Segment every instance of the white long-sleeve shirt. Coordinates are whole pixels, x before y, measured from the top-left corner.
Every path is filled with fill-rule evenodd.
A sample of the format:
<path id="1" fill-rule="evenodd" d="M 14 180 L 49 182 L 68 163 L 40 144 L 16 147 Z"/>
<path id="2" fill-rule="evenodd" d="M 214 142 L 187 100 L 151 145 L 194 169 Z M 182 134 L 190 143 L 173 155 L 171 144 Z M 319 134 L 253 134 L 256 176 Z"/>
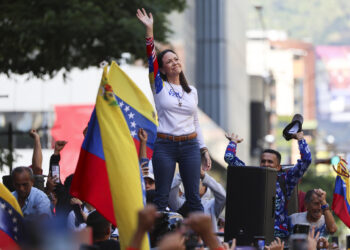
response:
<path id="1" fill-rule="evenodd" d="M 202 181 L 202 184 L 207 187 L 206 193 L 201 197 L 201 202 L 204 209 L 204 213 L 210 215 L 212 219 L 213 228 L 216 233 L 217 231 L 217 219 L 222 211 L 226 203 L 226 192 L 222 185 L 219 183 L 212 177 L 206 173 Z M 179 173 L 175 175 L 172 183 L 171 190 L 169 194 L 169 206 L 171 210 L 178 211 L 185 202 L 185 195 L 179 196 L 179 188 L 182 182 L 181 178 Z M 213 193 L 214 197 L 211 197 L 211 193 Z"/>
<path id="2" fill-rule="evenodd" d="M 202 133 L 199 123 L 198 118 L 197 108 L 198 102 L 198 97 L 196 87 L 190 86 L 192 92 L 187 93 L 183 90 L 181 85 L 172 84 L 165 81 L 163 87 L 157 94 L 154 94 L 155 103 L 158 115 L 159 125 L 156 132 L 177 136 L 190 134 L 196 131 L 200 149 L 201 148 L 205 147 L 204 139 Z M 181 102 L 181 106 L 179 106 L 179 102 Z"/>
<path id="3" fill-rule="evenodd" d="M 154 98 L 158 116 L 159 125 L 156 132 L 177 136 L 190 134 L 196 131 L 200 149 L 201 148 L 205 147 L 204 139 L 199 124 L 197 111 L 198 101 L 197 89 L 190 85 L 191 92 L 187 93 L 183 90 L 181 85 L 172 84 L 166 81 L 163 81 L 160 75 L 157 60 L 153 37 L 146 38 L 146 39 L 147 54 L 149 65 L 149 74 L 151 86 L 154 94 Z M 181 102 L 181 106 L 179 106 L 179 102 Z"/>

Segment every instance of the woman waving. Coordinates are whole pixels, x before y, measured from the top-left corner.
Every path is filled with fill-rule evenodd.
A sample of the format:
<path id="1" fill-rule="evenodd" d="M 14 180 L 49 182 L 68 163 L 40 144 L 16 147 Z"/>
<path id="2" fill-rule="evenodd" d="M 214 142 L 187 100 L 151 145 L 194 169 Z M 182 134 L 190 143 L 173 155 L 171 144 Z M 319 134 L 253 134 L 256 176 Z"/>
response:
<path id="1" fill-rule="evenodd" d="M 186 201 L 182 210 L 186 213 L 192 211 L 198 211 L 203 210 L 199 194 L 199 185 L 201 161 L 202 156 L 202 167 L 206 170 L 211 169 L 211 161 L 208 150 L 205 146 L 201 130 L 199 124 L 197 110 L 198 100 L 197 91 L 193 86 L 189 86 L 183 73 L 180 59 L 173 50 L 164 50 L 156 57 L 153 35 L 153 17 L 151 13 L 147 14 L 145 10 L 137 9 L 137 18 L 146 26 L 146 42 L 151 84 L 154 96 L 156 108 L 158 113 L 159 125 L 157 129 L 157 139 L 155 143 L 153 157 L 153 167 L 155 179 L 156 191 L 156 195 L 154 201 L 160 211 L 164 211 L 168 205 L 169 192 L 174 174 L 176 163 L 179 163 L 179 169 L 185 191 Z"/>

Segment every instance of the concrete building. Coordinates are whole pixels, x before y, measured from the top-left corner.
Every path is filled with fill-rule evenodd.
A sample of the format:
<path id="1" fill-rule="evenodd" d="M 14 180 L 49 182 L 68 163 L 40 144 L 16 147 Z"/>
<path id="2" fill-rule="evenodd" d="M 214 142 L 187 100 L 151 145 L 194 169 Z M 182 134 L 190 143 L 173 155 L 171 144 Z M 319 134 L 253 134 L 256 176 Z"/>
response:
<path id="1" fill-rule="evenodd" d="M 257 134 L 256 128 L 252 128 L 252 152 L 255 156 L 262 147 L 268 147 L 277 148 L 282 154 L 283 164 L 294 163 L 299 156 L 296 144 L 292 146 L 292 150 L 289 142 L 286 142 L 282 136 L 282 130 L 288 124 L 295 113 L 301 113 L 304 117 L 304 128 L 306 135 L 313 135 L 316 128 L 315 77 L 315 54 L 313 45 L 300 41 L 289 40 L 283 32 L 271 31 L 262 32 L 254 31 L 247 32 L 248 37 L 247 50 L 247 72 L 250 78 L 250 82 L 251 90 L 260 89 L 257 93 L 251 91 L 251 99 L 252 105 L 258 106 L 257 115 L 252 115 L 252 117 L 259 115 L 268 122 L 262 130 Z M 264 138 L 264 132 L 270 136 L 271 142 L 268 142 L 268 137 Z M 262 115 L 265 111 L 265 117 Z"/>

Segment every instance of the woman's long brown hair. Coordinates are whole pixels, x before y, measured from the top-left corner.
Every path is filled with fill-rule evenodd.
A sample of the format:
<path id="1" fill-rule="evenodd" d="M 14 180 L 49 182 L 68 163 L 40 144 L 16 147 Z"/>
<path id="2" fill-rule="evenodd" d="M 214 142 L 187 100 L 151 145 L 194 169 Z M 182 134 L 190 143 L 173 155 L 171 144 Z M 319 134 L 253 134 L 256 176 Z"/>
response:
<path id="1" fill-rule="evenodd" d="M 182 70 L 179 75 L 180 84 L 186 93 L 190 93 L 191 92 L 191 88 L 190 88 L 183 72 Z M 165 54 L 169 52 L 173 53 L 176 55 L 177 55 L 174 51 L 170 49 L 167 49 L 158 54 L 157 59 L 159 67 L 160 68 L 164 67 L 163 66 L 163 60 L 162 60 Z M 166 75 L 159 72 L 162 79 L 166 81 L 168 81 L 167 77 Z"/>

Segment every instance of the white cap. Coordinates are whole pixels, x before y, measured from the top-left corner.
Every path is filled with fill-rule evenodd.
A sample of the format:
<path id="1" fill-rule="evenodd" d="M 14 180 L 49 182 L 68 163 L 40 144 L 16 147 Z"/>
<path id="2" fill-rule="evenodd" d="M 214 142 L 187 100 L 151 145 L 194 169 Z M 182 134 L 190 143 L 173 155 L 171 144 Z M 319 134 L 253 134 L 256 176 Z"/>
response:
<path id="1" fill-rule="evenodd" d="M 153 180 L 154 182 L 154 174 L 149 171 L 148 174 L 143 176 L 145 178 L 149 178 Z"/>

